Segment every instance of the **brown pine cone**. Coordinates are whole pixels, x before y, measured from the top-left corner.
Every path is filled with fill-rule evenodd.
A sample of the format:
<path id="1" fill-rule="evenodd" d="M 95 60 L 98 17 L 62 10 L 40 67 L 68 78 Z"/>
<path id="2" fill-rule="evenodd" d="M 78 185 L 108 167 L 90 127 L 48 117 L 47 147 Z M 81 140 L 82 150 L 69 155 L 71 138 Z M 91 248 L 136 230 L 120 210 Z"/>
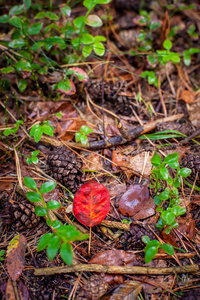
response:
<path id="1" fill-rule="evenodd" d="M 82 174 L 83 174 L 81 169 L 82 167 L 82 160 L 73 152 L 66 147 L 56 147 L 49 155 L 47 161 L 48 166 L 51 171 L 53 177 L 62 184 L 73 193 L 75 193 L 78 189 L 82 180 L 81 181 Z"/>
<path id="2" fill-rule="evenodd" d="M 200 153 L 192 153 L 185 155 L 181 161 L 180 166 L 182 167 L 180 168 L 185 167 L 190 168 L 192 171 L 191 175 L 187 178 L 191 178 L 194 181 L 196 177 L 197 172 L 198 172 L 197 185 L 199 185 L 200 183 Z"/>
<path id="3" fill-rule="evenodd" d="M 94 274 L 96 275 L 91 276 L 89 280 L 87 282 L 82 288 L 77 298 L 77 300 L 97 300 L 101 298 L 107 291 L 108 287 L 108 283 L 104 280 L 104 274 L 99 274 L 101 275 Z"/>
<path id="4" fill-rule="evenodd" d="M 6 205 L 4 213 L 2 216 L 5 220 L 5 224 L 10 224 L 14 229 L 18 231 L 22 231 L 36 227 L 39 223 L 40 221 L 40 217 L 36 215 L 34 210 L 34 206 L 29 203 L 28 203 L 26 199 L 20 199 L 20 202 L 14 202 L 14 204 L 12 204 L 8 202 Z"/>
<path id="5" fill-rule="evenodd" d="M 104 97 L 107 93 L 108 95 L 110 92 L 111 85 L 104 81 L 91 81 L 86 84 L 86 88 L 92 100 L 98 100 L 102 99 L 102 90 L 104 90 Z"/>
<path id="6" fill-rule="evenodd" d="M 154 235 L 148 227 L 148 226 L 136 224 L 134 222 L 130 224 L 130 232 L 125 232 L 120 238 L 118 242 L 118 249 L 121 244 L 121 248 L 122 248 L 125 250 L 129 250 L 135 248 L 143 249 L 145 245 L 142 240 L 143 235 L 144 236 L 147 236 L 151 239 L 149 240 L 155 239 L 155 236 Z"/>

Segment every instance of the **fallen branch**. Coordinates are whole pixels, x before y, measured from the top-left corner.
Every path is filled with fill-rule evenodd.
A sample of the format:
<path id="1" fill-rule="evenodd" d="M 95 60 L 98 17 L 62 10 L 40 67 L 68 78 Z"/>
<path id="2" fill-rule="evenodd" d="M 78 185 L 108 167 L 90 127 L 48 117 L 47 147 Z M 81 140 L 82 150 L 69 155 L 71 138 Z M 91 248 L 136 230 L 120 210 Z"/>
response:
<path id="1" fill-rule="evenodd" d="M 107 273 L 112 274 L 128 274 L 151 275 L 164 275 L 182 273 L 194 273 L 198 271 L 199 271 L 199 266 L 195 264 L 193 265 L 179 266 L 175 267 L 163 268 L 143 267 L 129 266 L 105 266 L 97 264 L 77 264 L 79 265 L 61 267 L 43 268 L 36 269 L 35 268 L 34 273 L 36 276 L 47 275 L 59 274 L 64 273 L 87 272 Z"/>

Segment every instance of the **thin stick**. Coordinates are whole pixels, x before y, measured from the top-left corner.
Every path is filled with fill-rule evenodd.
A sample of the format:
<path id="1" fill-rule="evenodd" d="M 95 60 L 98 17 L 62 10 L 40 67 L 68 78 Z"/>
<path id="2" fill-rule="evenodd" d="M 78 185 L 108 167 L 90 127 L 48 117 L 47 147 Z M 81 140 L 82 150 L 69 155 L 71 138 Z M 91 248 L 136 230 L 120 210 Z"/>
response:
<path id="1" fill-rule="evenodd" d="M 88 254 L 90 254 L 91 242 L 91 228 L 90 226 L 89 237 L 89 243 L 88 250 Z"/>
<path id="2" fill-rule="evenodd" d="M 110 273 L 108 274 L 130 274 L 151 275 L 164 275 L 182 273 L 194 273 L 198 271 L 199 271 L 199 266 L 197 264 L 191 265 L 180 266 L 165 268 L 144 267 L 130 266 L 107 266 L 96 264 L 77 264 L 79 265 L 61 267 L 43 268 L 35 269 L 33 273 L 37 276 L 49 275 L 65 273 L 72 273 L 84 271 L 85 272 Z"/>

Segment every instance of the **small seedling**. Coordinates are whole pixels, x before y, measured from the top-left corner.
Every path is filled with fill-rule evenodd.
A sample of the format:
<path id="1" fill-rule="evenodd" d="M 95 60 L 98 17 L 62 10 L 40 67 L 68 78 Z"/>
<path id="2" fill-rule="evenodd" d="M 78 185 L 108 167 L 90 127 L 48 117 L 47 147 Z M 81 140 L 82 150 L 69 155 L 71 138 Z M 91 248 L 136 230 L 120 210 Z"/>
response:
<path id="1" fill-rule="evenodd" d="M 34 139 L 37 144 L 40 140 L 43 134 L 48 134 L 46 135 L 53 136 L 54 134 L 54 128 L 50 123 L 49 121 L 44 121 L 43 123 L 39 124 L 37 124 L 33 125 L 33 126 L 30 131 L 30 136 L 34 138 Z"/>
<path id="2" fill-rule="evenodd" d="M 169 234 L 172 229 L 180 225 L 175 221 L 176 217 L 182 215 L 186 212 L 185 208 L 178 205 L 180 202 L 180 198 L 178 189 L 181 185 L 181 177 L 185 178 L 191 174 L 191 170 L 188 168 L 181 168 L 178 161 L 179 155 L 178 153 L 173 153 L 166 156 L 163 161 L 160 155 L 156 154 L 152 157 L 151 161 L 153 168 L 151 172 L 151 188 L 155 189 L 154 203 L 158 206 L 156 210 L 160 213 L 160 217 L 156 226 L 161 231 L 166 225 L 166 233 Z M 170 175 L 167 166 L 171 168 L 172 170 L 176 170 L 176 174 L 174 180 Z M 168 205 L 166 209 L 163 208 L 163 203 L 168 200 Z"/>
<path id="3" fill-rule="evenodd" d="M 75 137 L 76 142 L 80 142 L 79 141 L 84 145 L 86 145 L 88 141 L 87 135 L 91 133 L 92 131 L 93 133 L 93 129 L 90 128 L 84 125 L 80 128 L 80 131 L 76 132 Z"/>
<path id="4" fill-rule="evenodd" d="M 38 164 L 39 161 L 37 155 L 41 152 L 39 151 L 32 151 L 31 154 L 31 156 L 26 159 L 27 164 L 33 164 L 31 163 L 35 164 Z"/>
<path id="5" fill-rule="evenodd" d="M 145 257 L 145 263 L 148 263 L 153 260 L 153 259 L 158 252 L 159 248 L 160 249 L 164 250 L 167 254 L 172 255 L 174 255 L 174 249 L 172 245 L 165 243 L 163 244 L 161 243 L 157 240 L 150 240 L 148 236 L 144 236 L 143 235 L 142 240 L 146 245 L 145 249 L 144 247 Z"/>
<path id="6" fill-rule="evenodd" d="M 80 233 L 74 226 L 70 225 L 63 225 L 59 220 L 51 221 L 49 213 L 50 210 L 54 210 L 60 208 L 60 204 L 57 200 L 52 200 L 46 203 L 43 198 L 42 194 L 47 193 L 51 191 L 56 187 L 56 183 L 52 181 L 46 182 L 41 186 L 40 191 L 37 187 L 35 180 L 30 177 L 24 177 L 24 182 L 27 187 L 36 191 L 29 191 L 26 195 L 30 202 L 37 202 L 41 201 L 42 205 L 35 206 L 35 211 L 36 215 L 41 216 L 47 216 L 47 225 L 52 227 L 55 231 L 52 233 L 47 233 L 42 236 L 37 246 L 37 251 L 41 251 L 46 248 L 48 259 L 52 261 L 60 250 L 60 255 L 62 259 L 66 264 L 71 265 L 73 258 L 73 254 L 71 244 L 72 241 L 87 239 L 88 235 Z"/>
<path id="7" fill-rule="evenodd" d="M 4 257 L 3 257 L 5 253 L 5 252 L 6 251 L 2 250 L 0 252 L 0 261 L 3 261 L 4 259 Z"/>
<path id="8" fill-rule="evenodd" d="M 16 132 L 18 131 L 20 124 L 23 124 L 23 121 L 22 120 L 19 120 L 14 124 L 14 128 L 9 128 L 3 131 L 3 133 L 6 137 L 7 136 L 11 134 L 14 134 L 17 138 Z"/>

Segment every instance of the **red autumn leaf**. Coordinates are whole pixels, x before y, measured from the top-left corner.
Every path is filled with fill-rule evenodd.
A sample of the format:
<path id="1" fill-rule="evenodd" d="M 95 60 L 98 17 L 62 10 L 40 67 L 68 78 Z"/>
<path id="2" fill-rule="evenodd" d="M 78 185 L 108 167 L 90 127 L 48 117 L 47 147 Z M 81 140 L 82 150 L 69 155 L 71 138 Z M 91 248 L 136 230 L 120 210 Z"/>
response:
<path id="1" fill-rule="evenodd" d="M 75 94 L 76 90 L 76 88 L 73 82 L 69 79 L 65 80 L 67 81 L 60 81 L 57 86 L 57 88 L 60 92 L 65 94 L 67 95 L 71 95 Z"/>
<path id="2" fill-rule="evenodd" d="M 73 203 L 73 211 L 74 215 L 80 223 L 90 227 L 94 226 L 100 223 L 106 216 L 109 211 L 110 205 L 110 198 L 109 193 L 107 189 L 104 185 L 100 184 L 94 180 L 91 180 L 81 186 L 81 188 L 76 192 Z"/>

